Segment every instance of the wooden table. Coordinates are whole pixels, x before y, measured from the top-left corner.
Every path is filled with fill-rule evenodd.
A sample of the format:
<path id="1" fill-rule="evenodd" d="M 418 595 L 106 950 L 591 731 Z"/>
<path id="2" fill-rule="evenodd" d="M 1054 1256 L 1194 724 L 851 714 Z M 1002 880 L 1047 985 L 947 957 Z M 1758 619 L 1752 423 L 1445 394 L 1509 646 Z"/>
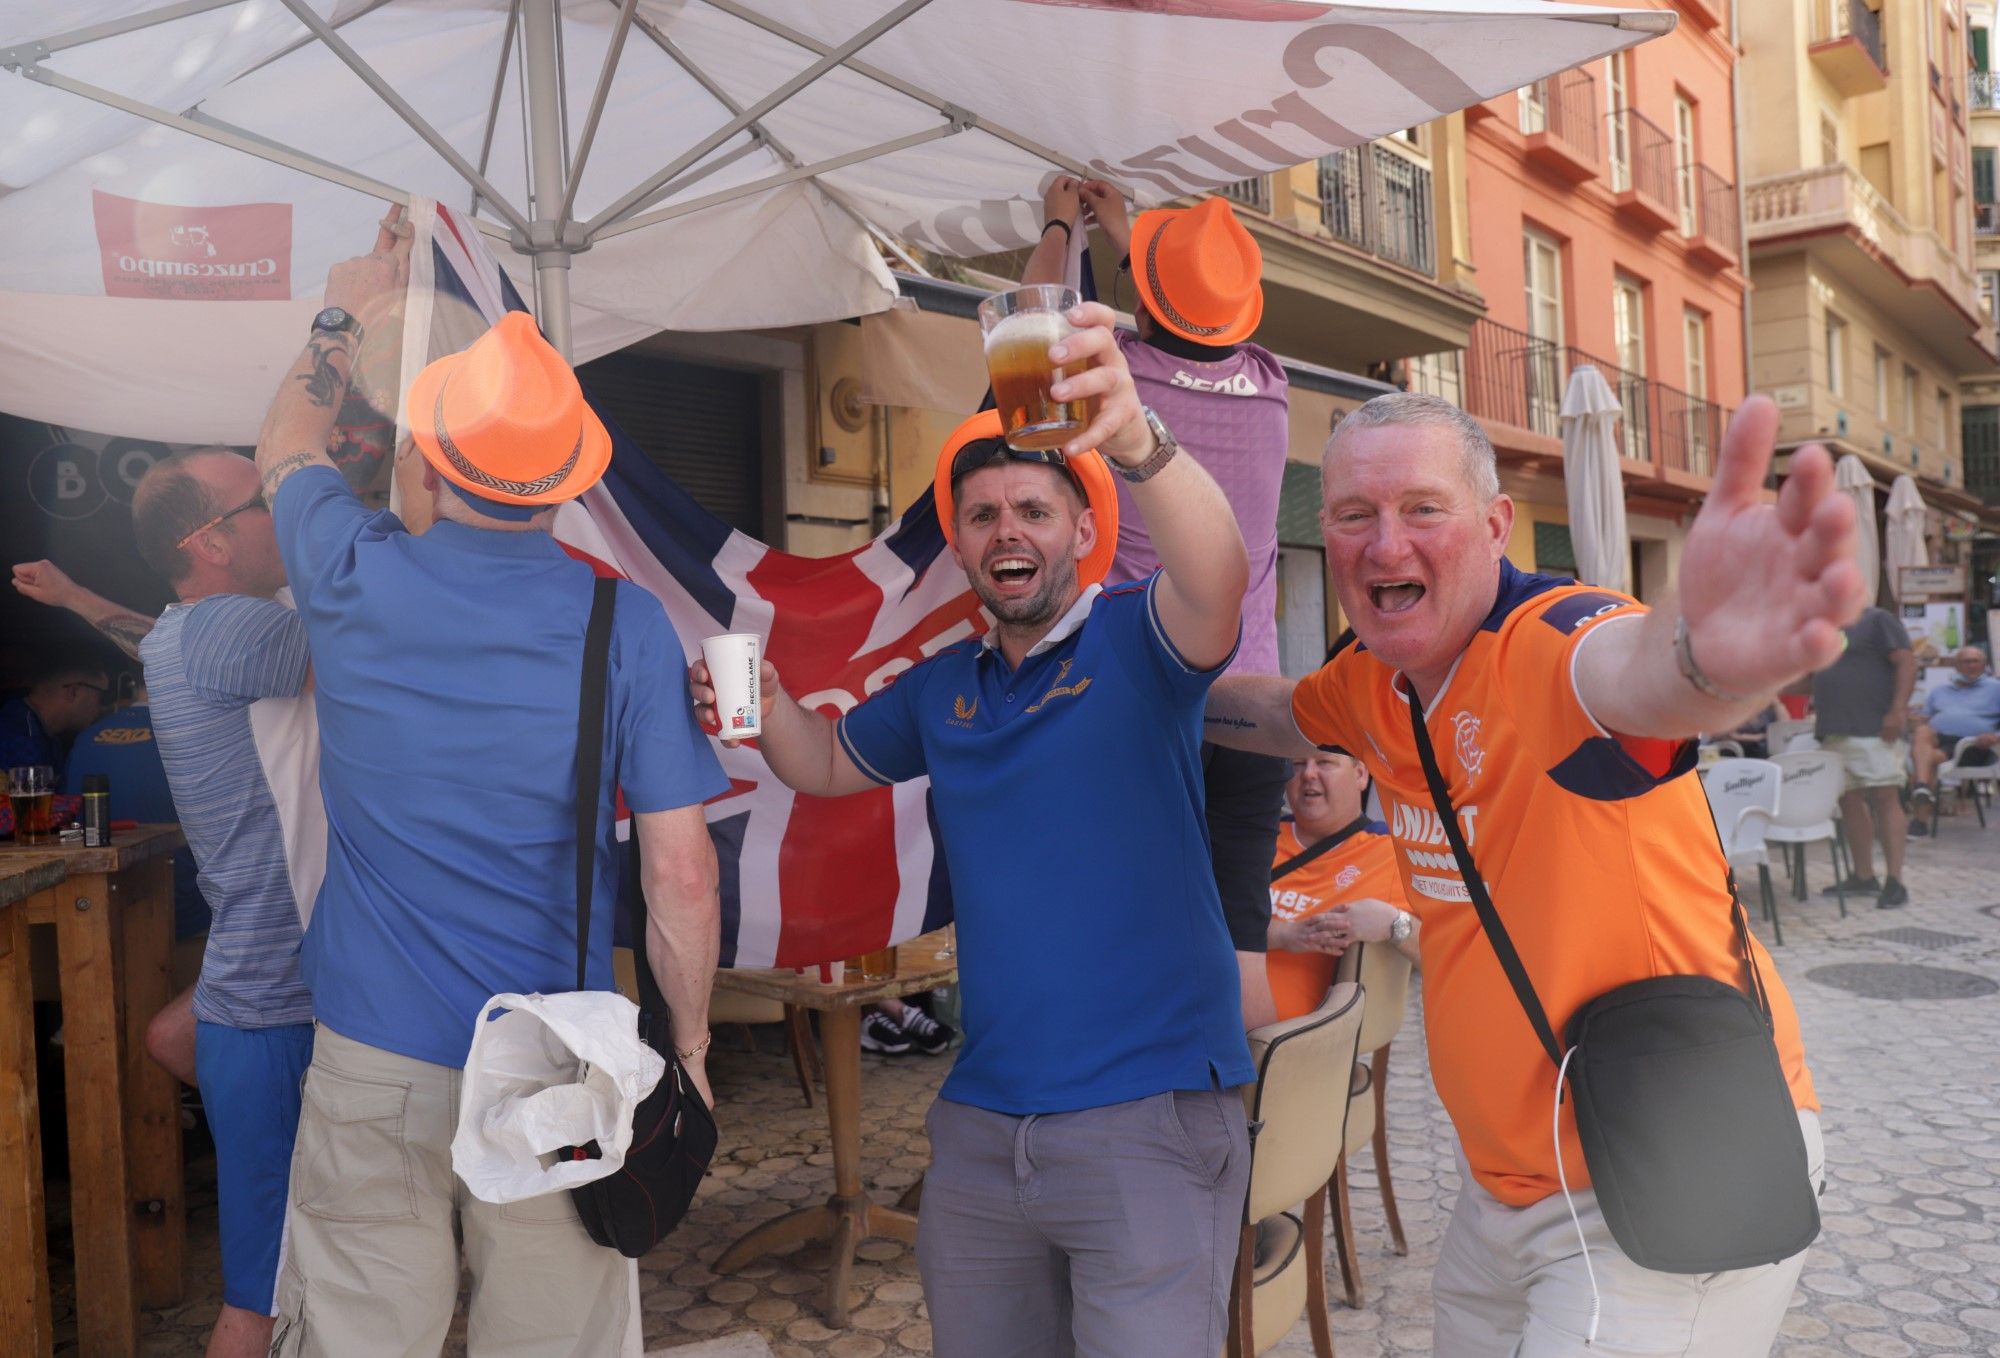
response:
<path id="1" fill-rule="evenodd" d="M 54 1347 L 46 1246 L 46 1228 L 26 899 L 63 883 L 67 870 L 59 858 L 20 854 L 0 860 L 0 1350 L 46 1358 Z"/>
<path id="2" fill-rule="evenodd" d="M 0 846 L 0 870 L 31 860 L 55 860 L 66 874 L 8 909 L 25 912 L 25 923 L 55 928 L 60 981 L 80 1358 L 123 1358 L 138 1351 L 138 1310 L 179 1303 L 185 1226 L 178 1091 L 174 1078 L 151 1061 L 143 1048 L 147 1023 L 171 997 L 172 853 L 185 842 L 178 825 L 150 825 L 117 832 L 111 847 Z"/>
<path id="3" fill-rule="evenodd" d="M 948 935 L 935 933 L 897 947 L 897 975 L 882 981 L 848 981 L 835 986 L 818 983 L 815 971 L 802 976 L 787 970 L 722 970 L 716 974 L 715 988 L 767 997 L 820 1012 L 827 1108 L 834 1165 L 834 1191 L 826 1202 L 782 1215 L 749 1231 L 719 1256 L 717 1270 L 732 1271 L 761 1257 L 820 1239 L 829 1243 L 831 1257 L 824 1304 L 826 1324 L 840 1329 L 848 1325 L 849 1291 L 855 1247 L 868 1238 L 884 1237 L 915 1245 L 917 1219 L 911 1212 L 872 1199 L 862 1187 L 860 1165 L 860 1042 L 862 1011 L 866 1005 L 955 983 L 957 976 L 955 959 L 938 957 Z"/>

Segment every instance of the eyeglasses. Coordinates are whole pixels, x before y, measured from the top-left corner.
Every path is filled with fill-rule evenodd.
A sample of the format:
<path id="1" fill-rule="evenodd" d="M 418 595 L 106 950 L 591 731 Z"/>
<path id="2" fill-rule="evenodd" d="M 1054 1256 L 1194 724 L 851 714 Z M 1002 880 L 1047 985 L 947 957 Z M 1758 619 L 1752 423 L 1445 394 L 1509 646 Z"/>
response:
<path id="1" fill-rule="evenodd" d="M 198 535 L 222 524 L 236 515 L 255 509 L 266 508 L 265 494 L 261 490 L 251 499 L 210 520 L 188 533 L 175 544 L 176 550 L 183 548 Z"/>
<path id="2" fill-rule="evenodd" d="M 955 488 L 960 480 L 971 473 L 998 461 L 1009 460 L 1051 466 L 1063 473 L 1087 504 L 1088 494 L 1076 472 L 1068 466 L 1068 457 L 1059 449 L 1026 451 L 1013 448 L 1002 439 L 981 439 L 966 444 L 954 457 L 950 471 L 950 483 Z"/>
<path id="3" fill-rule="evenodd" d="M 111 703 L 115 697 L 115 691 L 112 687 L 98 685 L 83 681 L 70 681 L 63 687 L 75 689 L 86 689 L 94 692 L 102 703 Z"/>

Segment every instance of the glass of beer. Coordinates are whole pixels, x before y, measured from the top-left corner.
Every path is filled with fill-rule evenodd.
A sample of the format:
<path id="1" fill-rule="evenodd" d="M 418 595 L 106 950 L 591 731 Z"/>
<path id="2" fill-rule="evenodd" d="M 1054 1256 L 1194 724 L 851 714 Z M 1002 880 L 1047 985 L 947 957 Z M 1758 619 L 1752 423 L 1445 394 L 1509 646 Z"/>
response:
<path id="1" fill-rule="evenodd" d="M 56 840 L 53 805 L 55 784 L 53 767 L 45 765 L 13 767 L 8 770 L 9 796 L 13 818 L 15 843 L 23 845 L 52 844 Z"/>
<path id="2" fill-rule="evenodd" d="M 896 950 L 893 945 L 881 949 L 865 953 L 847 961 L 845 965 L 850 980 L 878 981 L 892 979 L 896 973 Z"/>
<path id="3" fill-rule="evenodd" d="M 1055 382 L 1085 371 L 1088 363 L 1052 364 L 1047 351 L 1074 331 L 1065 313 L 1080 302 L 1075 290 L 1055 285 L 1031 285 L 991 296 L 979 305 L 986 360 L 1006 443 L 1021 452 L 1057 449 L 1085 427 L 1087 420 L 1084 400 L 1055 401 L 1048 390 Z"/>

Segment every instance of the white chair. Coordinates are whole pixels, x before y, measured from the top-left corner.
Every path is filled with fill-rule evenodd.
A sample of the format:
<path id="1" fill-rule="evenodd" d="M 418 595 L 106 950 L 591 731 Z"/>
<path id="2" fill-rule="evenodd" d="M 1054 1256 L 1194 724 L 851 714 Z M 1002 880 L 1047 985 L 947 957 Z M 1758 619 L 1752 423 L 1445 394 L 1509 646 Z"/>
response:
<path id="1" fill-rule="evenodd" d="M 1947 791 L 1957 791 L 1961 797 L 1970 799 L 1982 829 L 1986 826 L 1983 803 L 2000 785 L 2000 763 L 1961 767 L 1960 760 L 1967 750 L 1975 745 L 1977 738 L 1969 737 L 1957 741 L 1950 759 L 1939 766 L 1937 772 L 1938 794 L 1933 800 L 1931 811 L 1931 833 L 1936 834 L 1940 802 Z"/>
<path id="2" fill-rule="evenodd" d="M 1779 765 L 1769 760 L 1726 759 L 1717 761 L 1701 774 L 1704 791 L 1709 801 L 1725 856 L 1732 868 L 1755 866 L 1758 870 L 1764 913 L 1773 925 L 1775 941 L 1782 945 L 1782 930 L 1769 877 L 1766 833 L 1778 810 L 1782 773 Z"/>
<path id="3" fill-rule="evenodd" d="M 1817 748 L 1818 742 L 1814 735 L 1815 723 L 1814 719 L 1796 719 L 1785 718 L 1772 721 L 1765 731 L 1767 751 L 1773 755 L 1795 749 L 1806 749 Z"/>
<path id="4" fill-rule="evenodd" d="M 1792 880 L 1794 900 L 1807 900 L 1805 848 L 1810 844 L 1826 841 L 1834 868 L 1836 892 L 1842 917 L 1847 916 L 1843 884 L 1842 842 L 1837 826 L 1839 800 L 1845 786 L 1845 771 L 1838 757 L 1824 750 L 1792 751 L 1775 754 L 1771 760 L 1782 771 L 1777 811 L 1764 832 L 1767 843 L 1783 845 L 1789 874 Z"/>

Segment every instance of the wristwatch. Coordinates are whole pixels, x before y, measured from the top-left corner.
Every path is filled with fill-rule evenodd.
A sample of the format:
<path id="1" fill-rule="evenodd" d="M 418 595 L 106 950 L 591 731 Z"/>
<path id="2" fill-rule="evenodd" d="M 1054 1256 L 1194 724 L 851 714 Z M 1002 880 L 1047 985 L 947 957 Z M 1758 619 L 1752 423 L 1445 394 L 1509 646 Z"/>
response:
<path id="1" fill-rule="evenodd" d="M 353 315 L 341 307 L 329 306 L 319 311 L 314 318 L 311 327 L 311 333 L 345 333 L 353 336 L 358 343 L 362 334 L 362 327 Z"/>
<path id="2" fill-rule="evenodd" d="M 1113 462 L 1118 474 L 1128 482 L 1136 484 L 1145 482 L 1157 474 L 1181 450 L 1178 441 L 1157 414 L 1149 407 L 1142 406 L 1142 414 L 1156 441 L 1156 450 L 1137 466 L 1129 467 Z"/>
<path id="3" fill-rule="evenodd" d="M 1391 924 L 1389 932 L 1390 940 L 1394 945 L 1406 942 L 1415 930 L 1416 918 L 1412 913 L 1406 910 L 1398 910 Z"/>

